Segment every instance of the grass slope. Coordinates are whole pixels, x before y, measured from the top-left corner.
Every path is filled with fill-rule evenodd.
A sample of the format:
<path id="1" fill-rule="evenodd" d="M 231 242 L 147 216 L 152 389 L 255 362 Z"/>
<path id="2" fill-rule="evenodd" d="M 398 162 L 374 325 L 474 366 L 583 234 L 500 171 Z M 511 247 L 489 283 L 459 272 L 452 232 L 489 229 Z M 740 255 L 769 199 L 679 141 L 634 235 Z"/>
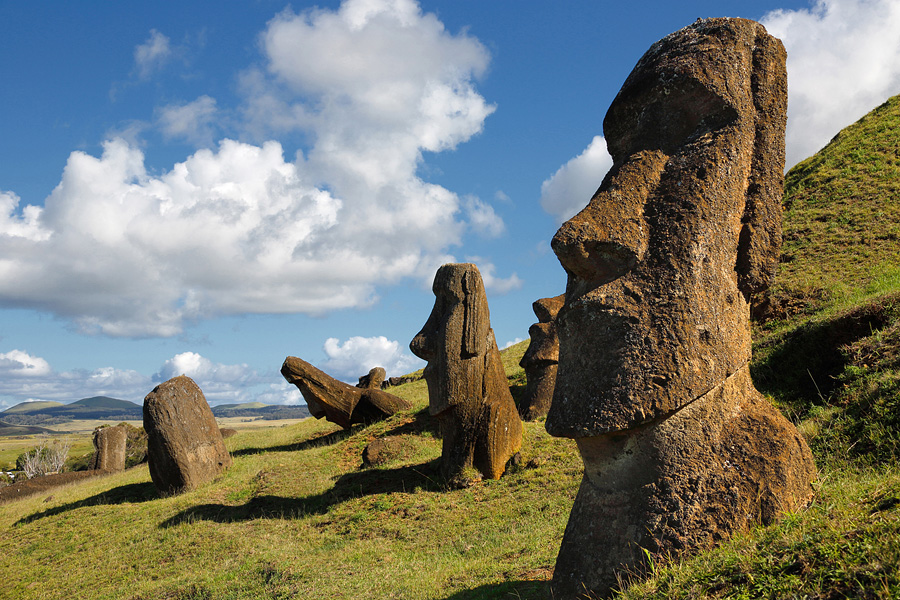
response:
<path id="1" fill-rule="evenodd" d="M 92 409 L 99 409 L 110 408 L 128 410 L 140 409 L 141 407 L 136 403 L 104 396 L 95 396 L 97 397 L 84 398 L 66 405 L 67 408 L 82 407 Z"/>
<path id="2" fill-rule="evenodd" d="M 44 428 L 32 426 L 21 426 L 11 425 L 0 421 L 0 436 L 15 436 L 32 435 L 44 433 L 50 433 L 50 430 Z"/>
<path id="3" fill-rule="evenodd" d="M 306 420 L 297 425 L 241 433 L 227 440 L 235 465 L 218 481 L 194 492 L 170 498 L 157 498 L 145 466 L 1 506 L 0 573 L 8 598 L 236 599 L 241 598 L 435 598 L 454 600 L 489 598 L 549 599 L 548 581 L 581 473 L 581 462 L 571 441 L 549 438 L 540 423 L 527 424 L 522 463 L 500 479 L 461 490 L 443 489 L 434 473 L 441 446 L 427 411 L 427 388 L 421 379 L 391 389 L 415 406 L 383 422 L 345 432 L 325 422 Z M 820 154 L 798 165 L 787 177 L 784 258 L 773 293 L 762 301 L 751 368 L 757 385 L 797 424 L 810 442 L 821 471 L 811 507 L 739 535 L 719 547 L 678 562 L 656 555 L 654 575 L 625 587 L 622 598 L 815 598 L 900 598 L 900 314 L 900 279 L 896 275 L 896 226 L 900 219 L 896 183 L 900 118 L 896 97 L 839 135 Z M 400 454 L 378 468 L 360 468 L 360 453 L 373 438 L 397 436 Z M 517 364 L 528 342 L 504 351 L 504 363 L 514 391 L 525 381 Z"/>
<path id="4" fill-rule="evenodd" d="M 0 415 L 25 414 L 42 411 L 49 408 L 64 406 L 63 404 L 55 401 L 36 401 L 34 402 L 26 402 L 20 403 L 0 413 Z"/>

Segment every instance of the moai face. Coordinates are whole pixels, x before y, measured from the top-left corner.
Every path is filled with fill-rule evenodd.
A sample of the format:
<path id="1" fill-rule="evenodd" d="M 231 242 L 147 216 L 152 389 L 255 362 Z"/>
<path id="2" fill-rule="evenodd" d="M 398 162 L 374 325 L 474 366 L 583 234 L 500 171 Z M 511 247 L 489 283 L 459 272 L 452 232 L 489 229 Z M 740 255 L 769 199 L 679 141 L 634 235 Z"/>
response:
<path id="1" fill-rule="evenodd" d="M 551 243 L 568 276 L 565 304 L 558 317 L 560 360 L 555 392 L 546 427 L 552 435 L 578 438 L 625 430 L 669 414 L 711 390 L 750 359 L 749 296 L 768 284 L 779 253 L 781 196 L 783 178 L 786 81 L 783 46 L 751 21 L 715 19 L 696 23 L 655 43 L 639 62 L 610 107 L 603 125 L 614 164 L 587 207 L 560 228 Z M 749 39 L 756 43 L 735 43 L 734 31 Z"/>
<path id="2" fill-rule="evenodd" d="M 452 407 L 469 403 L 482 403 L 485 355 L 494 344 L 486 297 L 481 277 L 475 264 L 444 264 L 437 272 L 432 286 L 436 298 L 433 309 L 426 323 L 410 344 L 413 354 L 429 362 L 423 372 L 428 386 L 430 413 L 435 416 Z"/>

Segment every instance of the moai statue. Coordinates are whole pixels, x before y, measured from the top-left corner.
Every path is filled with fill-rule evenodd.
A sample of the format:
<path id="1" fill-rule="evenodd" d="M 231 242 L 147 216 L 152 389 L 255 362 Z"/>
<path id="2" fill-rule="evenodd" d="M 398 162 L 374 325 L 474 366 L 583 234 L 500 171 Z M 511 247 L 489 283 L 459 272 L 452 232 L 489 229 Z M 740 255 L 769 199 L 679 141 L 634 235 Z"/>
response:
<path id="1" fill-rule="evenodd" d="M 118 426 L 111 427 L 104 426 L 96 428 L 93 432 L 93 440 L 94 452 L 90 465 L 90 470 L 121 471 L 125 469 L 127 432 L 125 426 Z"/>
<path id="2" fill-rule="evenodd" d="M 410 343 L 411 352 L 429 362 L 423 371 L 428 389 L 430 414 L 438 418 L 443 442 L 441 465 L 442 474 L 452 484 L 463 485 L 483 477 L 497 479 L 504 473 L 507 462 L 521 449 L 522 425 L 513 400 L 491 327 L 488 305 L 481 276 L 475 264 L 461 264 L 444 264 L 437 272 L 432 286 L 436 299 L 431 314 L 423 328 Z"/>
<path id="3" fill-rule="evenodd" d="M 208 403 L 198 385 L 187 376 L 181 375 L 159 385 L 145 397 L 143 408 L 143 423 L 148 436 L 148 461 L 151 478 L 159 491 L 164 494 L 175 494 L 196 488 L 216 478 L 232 464 L 232 458 L 225 447 L 223 439 Z"/>
<path id="4" fill-rule="evenodd" d="M 384 419 L 401 410 L 411 409 L 412 405 L 405 400 L 381 390 L 379 381 L 377 388 L 360 388 L 337 380 L 303 360 L 296 357 L 286 357 L 281 370 L 282 374 L 288 382 L 297 386 L 305 400 L 312 416 L 318 419 L 324 418 L 346 429 L 357 423 L 369 423 Z"/>
<path id="5" fill-rule="evenodd" d="M 538 319 L 529 329 L 530 343 L 520 362 L 520 366 L 526 371 L 526 388 L 520 403 L 520 412 L 524 420 L 532 421 L 547 414 L 551 405 L 557 372 L 559 353 L 559 345 L 556 324 L 556 317 L 564 302 L 565 296 L 561 295 L 556 297 L 539 299 L 533 303 L 533 310 Z"/>
<path id="6" fill-rule="evenodd" d="M 740 19 L 702 19 L 652 45 L 630 74 L 606 115 L 603 129 L 614 164 L 587 207 L 560 228 L 551 244 L 568 275 L 565 303 L 557 318 L 560 352 L 555 394 L 545 426 L 551 435 L 575 438 L 586 468 L 556 563 L 552 586 L 556 598 L 607 596 L 619 576 L 639 574 L 646 568 L 645 555 L 676 556 L 713 545 L 754 523 L 768 523 L 781 511 L 797 509 L 809 501 L 815 469 L 811 453 L 797 430 L 756 391 L 747 369 L 751 354 L 749 297 L 768 286 L 779 256 L 786 99 L 785 52 L 781 43 L 756 22 Z"/>
<path id="7" fill-rule="evenodd" d="M 367 374 L 360 377 L 356 387 L 365 389 L 367 388 L 378 389 L 382 389 L 386 376 L 386 370 L 382 367 L 374 367 Z"/>

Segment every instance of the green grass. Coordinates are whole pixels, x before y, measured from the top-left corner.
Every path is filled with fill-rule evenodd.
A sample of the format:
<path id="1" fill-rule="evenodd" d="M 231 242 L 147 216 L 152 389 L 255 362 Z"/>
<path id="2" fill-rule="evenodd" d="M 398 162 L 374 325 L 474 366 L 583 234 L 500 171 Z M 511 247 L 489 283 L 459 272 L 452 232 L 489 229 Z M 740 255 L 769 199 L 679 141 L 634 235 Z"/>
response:
<path id="1" fill-rule="evenodd" d="M 485 481 L 465 489 L 446 489 L 435 474 L 441 444 L 427 410 L 427 385 L 421 380 L 390 389 L 414 406 L 382 422 L 345 432 L 328 423 L 307 419 L 295 425 L 244 431 L 226 441 L 235 465 L 217 482 L 181 496 L 158 498 L 144 466 L 0 506 L 1 597 L 129 599 L 347 598 L 548 599 L 551 571 L 583 468 L 572 442 L 548 437 L 541 423 L 526 423 L 521 462 L 498 481 Z M 796 424 L 810 443 L 820 470 L 814 500 L 808 508 L 741 534 L 717 548 L 677 561 L 654 555 L 652 576 L 623 587 L 622 598 L 734 598 L 882 599 L 900 597 L 900 313 L 900 258 L 898 254 L 900 135 L 900 101 L 895 98 L 837 136 L 823 151 L 787 174 L 784 257 L 766 310 L 755 326 L 752 373 L 757 386 Z M 361 452 L 372 439 L 385 436 L 399 437 L 399 455 L 378 468 L 361 468 Z M 504 351 L 503 360 L 514 394 L 525 382 L 518 362 L 528 343 L 524 342 Z"/>

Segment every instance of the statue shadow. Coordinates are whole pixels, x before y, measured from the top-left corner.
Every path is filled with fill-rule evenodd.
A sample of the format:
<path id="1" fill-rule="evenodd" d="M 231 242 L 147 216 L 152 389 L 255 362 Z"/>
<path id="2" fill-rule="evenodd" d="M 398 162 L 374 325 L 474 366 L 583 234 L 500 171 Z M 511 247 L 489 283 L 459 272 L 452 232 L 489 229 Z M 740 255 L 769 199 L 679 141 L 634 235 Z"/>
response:
<path id="1" fill-rule="evenodd" d="M 323 434 L 298 442 L 284 445 L 258 448 L 244 448 L 230 453 L 234 457 L 254 455 L 272 452 L 289 452 L 302 451 L 311 448 L 332 445 L 337 443 L 349 437 L 353 433 L 353 429 L 339 429 L 339 430 Z"/>
<path id="2" fill-rule="evenodd" d="M 68 503 L 55 507 L 24 517 L 18 521 L 15 525 L 27 524 L 44 518 L 50 517 L 83 507 L 103 505 L 114 505 L 126 503 L 138 503 L 158 499 L 159 495 L 155 486 L 150 482 L 123 485 L 75 502 Z"/>
<path id="3" fill-rule="evenodd" d="M 542 581 L 527 580 L 523 581 L 508 581 L 500 583 L 483 585 L 475 588 L 460 591 L 444 598 L 444 600 L 506 600 L 513 599 L 552 600 L 552 595 L 549 581 Z"/>
<path id="4" fill-rule="evenodd" d="M 297 498 L 268 495 L 254 496 L 243 505 L 208 504 L 193 506 L 162 522 L 159 527 L 164 528 L 202 520 L 226 523 L 272 518 L 300 518 L 314 514 L 325 514 L 332 507 L 350 500 L 376 494 L 422 490 L 432 492 L 442 491 L 446 489 L 439 481 L 437 460 L 426 463 L 389 469 L 372 469 L 344 474 L 336 478 L 333 487 L 319 494 Z"/>

